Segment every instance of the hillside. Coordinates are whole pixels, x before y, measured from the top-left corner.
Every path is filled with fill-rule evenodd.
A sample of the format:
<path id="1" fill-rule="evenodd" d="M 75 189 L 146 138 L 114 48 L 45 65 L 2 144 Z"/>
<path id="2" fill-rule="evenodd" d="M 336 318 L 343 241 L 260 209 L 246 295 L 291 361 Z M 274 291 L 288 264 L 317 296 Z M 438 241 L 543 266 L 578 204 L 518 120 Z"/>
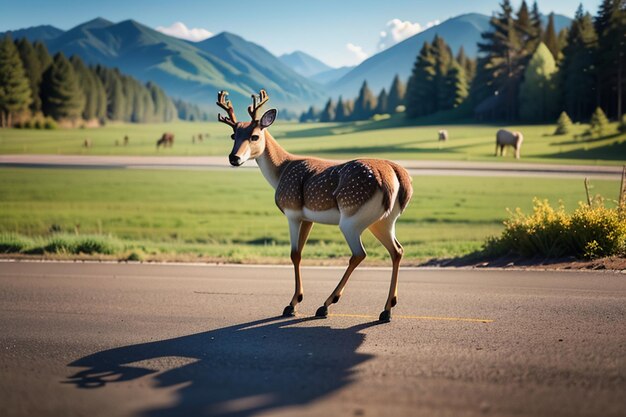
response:
<path id="1" fill-rule="evenodd" d="M 50 25 L 42 25 L 38 26 L 35 26 L 23 29 L 13 30 L 8 31 L 4 32 L 0 32 L 0 38 L 9 35 L 14 39 L 27 38 L 30 42 L 34 41 L 39 40 L 43 41 L 55 38 L 59 36 L 64 32 L 62 30 Z"/>
<path id="2" fill-rule="evenodd" d="M 301 51 L 296 51 L 289 54 L 282 54 L 279 58 L 283 63 L 299 74 L 309 78 L 317 74 L 333 70 L 333 68 L 314 57 Z"/>

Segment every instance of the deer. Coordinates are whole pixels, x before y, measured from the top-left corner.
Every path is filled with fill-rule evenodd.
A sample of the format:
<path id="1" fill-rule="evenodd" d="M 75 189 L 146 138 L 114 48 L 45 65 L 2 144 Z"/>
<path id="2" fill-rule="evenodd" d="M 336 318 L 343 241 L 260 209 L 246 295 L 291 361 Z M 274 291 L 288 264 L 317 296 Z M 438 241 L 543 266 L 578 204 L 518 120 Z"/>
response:
<path id="1" fill-rule="evenodd" d="M 277 117 L 277 110 L 272 108 L 259 117 L 259 110 L 270 98 L 263 88 L 257 96 L 252 94 L 252 103 L 247 109 L 251 120 L 247 122 L 238 122 L 227 91 L 219 91 L 216 103 L 227 115 L 218 114 L 218 121 L 232 127 L 233 148 L 228 157 L 231 165 L 237 168 L 249 160 L 255 160 L 262 174 L 275 191 L 275 204 L 288 220 L 291 251 L 290 256 L 294 269 L 295 289 L 291 302 L 283 309 L 283 316 L 295 316 L 297 304 L 303 300 L 303 288 L 300 266 L 303 250 L 314 223 L 337 225 L 349 246 L 351 253 L 347 268 L 335 289 L 317 310 L 315 316 L 319 318 L 327 318 L 329 306 L 338 302 L 352 273 L 367 256 L 361 240 L 362 233 L 368 228 L 390 254 L 392 264 L 391 283 L 384 309 L 379 316 L 379 321 L 388 323 L 391 319 L 391 311 L 398 301 L 398 276 L 400 264 L 404 251 L 396 237 L 395 228 L 396 222 L 409 203 L 413 193 L 412 180 L 408 172 L 397 163 L 380 159 L 357 159 L 346 162 L 341 162 L 291 154 L 281 147 L 268 130 Z"/>

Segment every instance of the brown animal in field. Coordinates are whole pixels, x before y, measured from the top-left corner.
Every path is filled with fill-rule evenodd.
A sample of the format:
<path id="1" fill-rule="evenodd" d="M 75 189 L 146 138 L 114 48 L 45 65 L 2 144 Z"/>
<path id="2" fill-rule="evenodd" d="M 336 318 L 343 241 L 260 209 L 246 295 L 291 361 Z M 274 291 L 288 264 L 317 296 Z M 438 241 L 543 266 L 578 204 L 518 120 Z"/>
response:
<path id="1" fill-rule="evenodd" d="M 126 136 L 124 136 L 123 145 L 126 146 L 129 144 L 129 138 L 126 134 Z"/>
<path id="2" fill-rule="evenodd" d="M 91 148 L 92 146 L 92 140 L 90 138 L 86 138 L 83 143 L 83 147 L 87 148 Z"/>
<path id="3" fill-rule="evenodd" d="M 174 134 L 172 133 L 164 133 L 161 138 L 157 141 L 156 145 L 157 149 L 161 146 L 165 147 L 163 148 L 171 147 L 173 146 L 174 138 Z"/>
<path id="4" fill-rule="evenodd" d="M 200 132 L 200 134 L 198 134 L 198 140 L 201 144 L 203 141 L 203 136 Z"/>
<path id="5" fill-rule="evenodd" d="M 500 151 L 500 155 L 505 157 L 505 146 L 512 146 L 515 150 L 515 158 L 518 159 L 520 158 L 520 153 L 523 140 L 524 139 L 522 133 L 518 131 L 513 132 L 505 129 L 501 129 L 497 131 L 496 138 L 496 147 L 495 156 L 498 156 L 498 148 Z"/>
<path id="6" fill-rule="evenodd" d="M 235 143 L 228 159 L 232 166 L 239 166 L 250 159 L 255 159 L 263 175 L 275 190 L 275 201 L 278 207 L 286 216 L 289 224 L 291 253 L 295 276 L 295 291 L 290 303 L 283 311 L 284 316 L 294 315 L 296 305 L 304 298 L 300 271 L 301 253 L 314 223 L 338 225 L 352 252 L 348 267 L 336 288 L 315 314 L 319 317 L 327 317 L 329 306 L 338 301 L 352 272 L 367 256 L 361 240 L 361 234 L 368 228 L 391 254 L 392 268 L 390 290 L 383 310 L 379 317 L 380 321 L 390 321 L 391 310 L 397 303 L 398 272 L 403 250 L 395 235 L 395 225 L 398 218 L 407 206 L 413 193 L 411 178 L 406 170 L 399 165 L 390 161 L 377 159 L 358 159 L 347 162 L 338 162 L 291 154 L 282 148 L 267 129 L 276 119 L 277 111 L 272 108 L 258 118 L 259 109 L 270 99 L 263 89 L 258 97 L 253 95 L 253 103 L 248 108 L 251 122 L 237 122 L 231 102 L 227 100 L 227 92 L 219 92 L 217 104 L 228 113 L 228 117 L 218 116 L 218 120 L 230 126 L 233 130 L 231 137 Z"/>
<path id="7" fill-rule="evenodd" d="M 448 131 L 443 129 L 438 131 L 438 140 L 441 141 L 447 141 L 449 136 L 448 135 Z"/>

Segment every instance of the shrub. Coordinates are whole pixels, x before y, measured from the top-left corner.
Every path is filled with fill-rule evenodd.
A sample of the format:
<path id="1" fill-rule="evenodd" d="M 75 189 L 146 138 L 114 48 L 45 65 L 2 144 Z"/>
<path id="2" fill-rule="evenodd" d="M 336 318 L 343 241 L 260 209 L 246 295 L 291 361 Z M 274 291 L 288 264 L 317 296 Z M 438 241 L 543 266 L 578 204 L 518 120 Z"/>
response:
<path id="1" fill-rule="evenodd" d="M 36 119 L 38 120 L 35 120 L 34 124 L 34 128 L 37 129 L 42 129 L 43 125 L 42 121 L 40 119 Z"/>
<path id="2" fill-rule="evenodd" d="M 618 129 L 620 133 L 626 133 L 626 114 L 623 114 L 620 119 L 620 122 L 618 126 Z"/>
<path id="3" fill-rule="evenodd" d="M 498 256 L 508 254 L 520 255 L 526 257 L 540 256 L 549 257 L 573 256 L 579 258 L 592 258 L 626 254 L 626 213 L 616 208 L 606 208 L 602 199 L 597 199 L 590 205 L 581 205 L 571 214 L 567 214 L 563 206 L 556 209 L 551 206 L 547 200 L 534 199 L 533 214 L 526 215 L 518 208 L 509 220 L 504 221 L 505 229 L 500 237 L 489 239 L 485 245 L 485 253 Z"/>
<path id="4" fill-rule="evenodd" d="M 18 253 L 22 251 L 29 246 L 29 241 L 22 237 L 14 234 L 0 234 L 0 253 Z"/>
<path id="5" fill-rule="evenodd" d="M 605 133 L 608 128 L 609 124 L 608 119 L 603 111 L 600 107 L 597 107 L 591 117 L 590 126 L 588 133 L 595 136 L 600 136 Z"/>
<path id="6" fill-rule="evenodd" d="M 554 133 L 554 135 L 562 135 L 567 134 L 571 132 L 572 125 L 572 121 L 565 111 L 562 111 L 557 121 L 557 127 Z"/>
<path id="7" fill-rule="evenodd" d="M 74 253 L 95 254 L 93 253 L 106 254 L 114 254 L 117 249 L 117 243 L 110 238 L 99 236 L 83 236 L 77 238 L 75 244 Z"/>
<path id="8" fill-rule="evenodd" d="M 49 117 L 46 117 L 45 121 L 44 119 L 43 127 L 46 129 L 56 129 L 58 126 L 55 120 Z"/>

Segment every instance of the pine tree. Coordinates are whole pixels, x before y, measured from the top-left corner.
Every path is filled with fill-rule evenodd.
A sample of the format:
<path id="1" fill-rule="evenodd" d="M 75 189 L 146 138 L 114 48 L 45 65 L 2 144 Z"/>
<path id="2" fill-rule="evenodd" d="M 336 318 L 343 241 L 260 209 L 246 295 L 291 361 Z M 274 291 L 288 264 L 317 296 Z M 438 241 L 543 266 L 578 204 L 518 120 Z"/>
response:
<path id="1" fill-rule="evenodd" d="M 389 113 L 395 113 L 400 105 L 404 104 L 406 89 L 405 85 L 402 82 L 397 74 L 396 74 L 391 85 L 388 96 L 388 101 L 387 105 Z"/>
<path id="2" fill-rule="evenodd" d="M 359 92 L 359 95 L 355 101 L 354 105 L 354 109 L 352 113 L 352 120 L 365 120 L 370 118 L 373 114 L 374 110 L 376 107 L 376 98 L 368 86 L 367 81 L 364 81 Z"/>
<path id="3" fill-rule="evenodd" d="M 78 78 L 70 61 L 60 52 L 54 56 L 53 63 L 43 75 L 42 86 L 42 105 L 44 113 L 56 119 L 67 119 L 74 120 L 80 117 L 85 104 L 85 97 L 81 88 Z"/>
<path id="4" fill-rule="evenodd" d="M 597 37 L 591 15 L 583 11 L 582 4 L 577 10 L 568 35 L 567 45 L 563 51 L 563 58 L 561 66 L 561 75 L 564 109 L 576 122 L 586 119 L 593 110 L 596 104 L 596 79 L 595 64 L 597 44 Z"/>
<path id="5" fill-rule="evenodd" d="M 321 122 L 327 123 L 332 121 L 335 120 L 335 106 L 332 100 L 333 99 L 329 99 L 326 104 L 320 115 L 319 120 Z"/>
<path id="6" fill-rule="evenodd" d="M 595 21 L 595 26 L 598 37 L 597 63 L 598 73 L 598 100 L 600 105 L 610 117 L 618 119 L 624 113 L 623 103 L 626 98 L 626 92 L 623 85 L 626 77 L 626 3 L 622 0 L 603 0 Z"/>
<path id="7" fill-rule="evenodd" d="M 389 110 L 388 101 L 388 95 L 384 87 L 379 94 L 377 98 L 377 105 L 375 110 L 374 113 L 379 114 L 386 114 L 390 112 Z"/>
<path id="8" fill-rule="evenodd" d="M 302 113 L 299 120 L 301 122 L 313 122 L 318 120 L 318 113 L 314 106 L 312 104 L 307 111 Z"/>
<path id="9" fill-rule="evenodd" d="M 590 124 L 590 128 L 589 130 L 592 135 L 596 136 L 600 136 L 605 133 L 608 128 L 609 124 L 608 118 L 600 107 L 597 107 L 591 117 Z"/>
<path id="10" fill-rule="evenodd" d="M 474 84 L 478 98 L 484 99 L 498 95 L 501 99 L 501 104 L 494 115 L 499 118 L 514 120 L 518 114 L 518 99 L 519 87 L 524 69 L 528 60 L 529 54 L 533 52 L 529 47 L 529 41 L 520 36 L 512 15 L 512 8 L 509 0 L 504 0 L 501 4 L 501 11 L 493 16 L 490 21 L 490 30 L 481 34 L 483 41 L 478 44 L 479 52 L 484 56 L 479 61 L 478 73 L 479 79 Z"/>
<path id="11" fill-rule="evenodd" d="M 41 41 L 36 41 L 33 45 L 39 61 L 40 65 L 40 69 L 42 74 L 52 65 L 53 61 L 52 57 L 49 52 L 45 45 Z"/>
<path id="12" fill-rule="evenodd" d="M 463 67 L 456 62 L 453 62 L 448 72 L 446 79 L 446 88 L 448 91 L 446 94 L 448 101 L 444 106 L 449 109 L 458 107 L 468 96 L 468 85 Z"/>
<path id="13" fill-rule="evenodd" d="M 554 24 L 554 13 L 550 13 L 548 23 L 546 30 L 544 34 L 543 41 L 552 54 L 555 60 L 559 60 L 559 44 Z"/>
<path id="14" fill-rule="evenodd" d="M 564 110 L 560 115 L 557 121 L 557 127 L 554 133 L 554 135 L 562 135 L 570 133 L 573 124 L 572 121 L 568 115 Z"/>
<path id="15" fill-rule="evenodd" d="M 534 38 L 538 40 L 542 38 L 543 34 L 541 16 L 538 6 L 537 1 L 534 1 L 530 14 L 530 20 L 533 31 Z"/>
<path id="16" fill-rule="evenodd" d="M 31 91 L 32 101 L 30 107 L 31 111 L 34 113 L 41 111 L 41 101 L 39 93 L 39 89 L 43 72 L 37 54 L 33 45 L 29 42 L 27 38 L 23 38 L 15 42 L 25 71 L 25 72 L 29 80 L 29 84 Z"/>
<path id="17" fill-rule="evenodd" d="M 434 82 L 436 74 L 436 61 L 433 55 L 431 45 L 426 41 L 422 47 L 414 65 L 412 72 L 407 85 L 407 89 L 405 98 L 406 108 L 406 116 L 409 118 L 414 118 L 430 114 L 435 111 L 435 97 L 436 91 Z"/>
<path id="18" fill-rule="evenodd" d="M 525 0 L 523 0 L 517 14 L 517 18 L 515 22 L 516 28 L 519 34 L 521 44 L 522 43 L 528 45 L 528 48 L 535 50 L 537 38 L 536 35 L 536 29 L 533 25 L 533 22 Z"/>
<path id="19" fill-rule="evenodd" d="M 1 118 L 0 123 L 2 127 L 12 126 L 12 119 L 14 114 L 27 110 L 29 105 L 32 101 L 29 80 L 24 70 L 17 48 L 9 36 L 5 36 L 0 42 L 0 114 Z"/>
<path id="20" fill-rule="evenodd" d="M 447 74 L 453 60 L 451 51 L 449 47 L 442 38 L 435 34 L 432 45 L 432 49 L 435 60 L 435 95 L 436 99 L 435 108 L 435 112 L 448 109 L 448 106 L 451 101 L 449 95 L 449 90 L 447 86 Z"/>
<path id="21" fill-rule="evenodd" d="M 523 121 L 537 122 L 552 119 L 556 112 L 556 85 L 557 83 L 555 77 L 558 70 L 554 59 L 551 53 L 545 44 L 540 43 L 528 64 L 524 74 L 524 80 L 520 88 L 520 115 Z"/>
<path id="22" fill-rule="evenodd" d="M 346 107 L 343 100 L 341 96 L 340 96 L 337 103 L 335 111 L 335 116 L 334 121 L 340 122 L 344 122 L 350 119 L 350 113 Z"/>

